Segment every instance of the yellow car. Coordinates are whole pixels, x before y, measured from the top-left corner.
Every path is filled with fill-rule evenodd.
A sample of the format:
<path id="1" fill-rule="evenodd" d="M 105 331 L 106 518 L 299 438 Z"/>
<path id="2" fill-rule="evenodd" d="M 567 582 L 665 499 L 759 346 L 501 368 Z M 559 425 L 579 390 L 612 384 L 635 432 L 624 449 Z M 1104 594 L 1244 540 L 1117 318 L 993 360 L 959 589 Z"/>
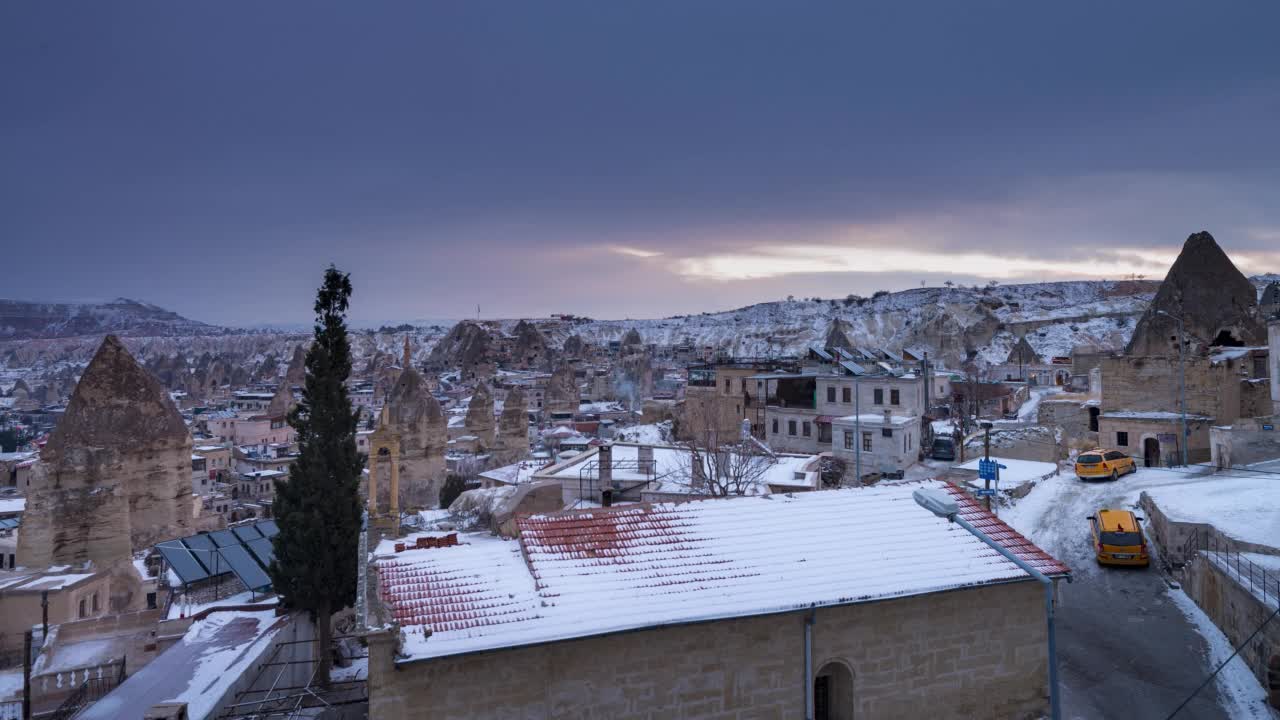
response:
<path id="1" fill-rule="evenodd" d="M 1096 449 L 1081 454 L 1076 458 L 1075 467 L 1075 473 L 1079 479 L 1107 479 L 1116 480 L 1120 475 L 1137 472 L 1137 466 L 1132 457 L 1120 451 L 1101 449 Z"/>
<path id="2" fill-rule="evenodd" d="M 1149 556 L 1144 534 L 1140 524 L 1142 520 L 1131 511 L 1114 509 L 1101 509 L 1095 515 L 1088 518 L 1091 522 L 1093 541 L 1098 564 L 1149 566 Z"/>

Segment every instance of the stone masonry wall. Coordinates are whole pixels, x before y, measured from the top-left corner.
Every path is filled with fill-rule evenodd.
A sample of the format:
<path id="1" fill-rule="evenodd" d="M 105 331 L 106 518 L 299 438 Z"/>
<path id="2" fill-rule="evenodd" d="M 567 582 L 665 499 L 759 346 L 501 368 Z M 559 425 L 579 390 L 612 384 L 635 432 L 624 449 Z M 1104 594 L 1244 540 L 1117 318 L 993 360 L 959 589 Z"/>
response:
<path id="1" fill-rule="evenodd" d="M 804 611 L 677 626 L 396 665 L 386 636 L 370 637 L 370 717 L 412 719 L 537 718 L 617 720 L 667 718 L 802 718 L 804 714 Z M 816 676 L 828 662 L 841 662 L 853 670 L 853 715 L 861 720 L 914 717 L 1016 720 L 1043 716 L 1047 709 L 1047 655 L 1042 588 L 1034 582 L 1019 583 L 817 610 L 813 630 L 813 669 Z"/>
<path id="2" fill-rule="evenodd" d="M 1183 585 L 1188 594 L 1226 636 L 1233 646 L 1240 646 L 1274 611 L 1274 595 L 1267 595 L 1272 604 L 1264 603 L 1259 596 L 1202 555 L 1197 555 L 1186 568 Z M 1264 688 L 1268 687 L 1268 665 L 1280 659 L 1280 624 L 1272 621 L 1239 653 Z M 1280 696 L 1272 692 L 1271 699 L 1272 706 L 1280 709 Z"/>
<path id="3" fill-rule="evenodd" d="M 1102 360 L 1103 378 L 1102 411 L 1179 411 L 1181 407 L 1181 371 L 1178 358 L 1152 357 L 1110 357 Z M 1187 412 L 1194 415 L 1206 415 L 1221 423 L 1230 422 L 1241 416 L 1242 399 L 1238 360 L 1228 360 L 1213 366 L 1206 358 L 1188 358 L 1185 363 Z"/>

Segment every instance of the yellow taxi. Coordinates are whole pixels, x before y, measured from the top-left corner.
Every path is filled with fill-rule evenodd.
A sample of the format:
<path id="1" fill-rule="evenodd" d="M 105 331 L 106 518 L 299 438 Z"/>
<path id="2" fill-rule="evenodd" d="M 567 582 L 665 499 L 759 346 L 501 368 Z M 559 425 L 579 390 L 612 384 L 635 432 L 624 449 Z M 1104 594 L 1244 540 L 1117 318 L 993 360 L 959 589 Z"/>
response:
<path id="1" fill-rule="evenodd" d="M 1075 464 L 1075 473 L 1079 479 L 1105 479 L 1116 480 L 1120 475 L 1137 472 L 1137 466 L 1132 457 L 1120 451 L 1103 449 L 1099 448 L 1078 455 Z"/>
<path id="2" fill-rule="evenodd" d="M 1142 519 L 1130 511 L 1117 509 L 1100 509 L 1097 514 L 1089 517 L 1097 562 L 1100 564 L 1149 566 L 1149 555 L 1144 533 L 1140 524 Z"/>

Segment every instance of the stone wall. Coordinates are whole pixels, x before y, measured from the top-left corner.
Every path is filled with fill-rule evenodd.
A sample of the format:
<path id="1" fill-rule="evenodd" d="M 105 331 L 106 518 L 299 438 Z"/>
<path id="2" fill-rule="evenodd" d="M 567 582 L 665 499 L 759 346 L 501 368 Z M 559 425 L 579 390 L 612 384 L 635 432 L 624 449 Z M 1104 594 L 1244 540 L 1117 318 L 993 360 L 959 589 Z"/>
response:
<path id="1" fill-rule="evenodd" d="M 1265 603 L 1259 593 L 1253 591 L 1204 555 L 1199 555 L 1184 569 L 1183 586 L 1187 593 L 1223 633 L 1235 648 L 1245 641 L 1274 613 L 1275 595 L 1264 596 L 1270 601 Z M 1238 654 L 1266 689 L 1269 682 L 1268 666 L 1280 661 L 1280 623 L 1271 621 Z M 1272 691 L 1270 695 L 1270 704 L 1280 710 L 1280 693 Z"/>
<path id="2" fill-rule="evenodd" d="M 643 718 L 803 718 L 805 705 L 804 645 L 805 611 L 675 626 L 395 665 L 389 633 L 370 637 L 369 681 L 370 717 L 441 720 L 488 717 L 629 720 Z M 833 697 L 833 703 L 852 704 L 853 716 L 863 720 L 879 718 L 1039 718 L 1047 712 L 1047 652 L 1042 588 L 1032 581 L 816 610 L 812 632 L 814 675 L 840 664 L 852 671 L 852 696 Z"/>
<path id="3" fill-rule="evenodd" d="M 1251 382 L 1241 377 L 1242 371 L 1251 371 L 1252 358 L 1247 356 L 1242 359 L 1227 359 L 1215 364 L 1205 357 L 1189 358 L 1185 361 L 1186 404 L 1188 414 L 1209 416 L 1219 423 L 1229 423 L 1239 418 L 1262 414 L 1266 411 L 1268 390 L 1266 382 Z M 1103 359 L 1102 372 L 1106 390 L 1102 395 L 1102 411 L 1180 411 L 1182 407 L 1181 392 L 1181 370 L 1178 359 L 1155 356 L 1139 357 L 1120 356 Z"/>
<path id="4" fill-rule="evenodd" d="M 1090 430 L 1089 408 L 1081 399 L 1063 400 L 1044 398 L 1039 405 L 1037 422 L 1041 425 L 1061 428 L 1066 442 L 1069 446 L 1085 447 L 1096 447 L 1098 443 L 1097 433 Z"/>
<path id="5" fill-rule="evenodd" d="M 1280 457 L 1280 432 L 1276 428 L 1280 420 L 1280 416 L 1270 416 L 1240 420 L 1228 427 L 1216 426 L 1210 429 L 1210 442 L 1212 453 L 1212 461 L 1216 467 L 1221 468 L 1251 464 Z"/>

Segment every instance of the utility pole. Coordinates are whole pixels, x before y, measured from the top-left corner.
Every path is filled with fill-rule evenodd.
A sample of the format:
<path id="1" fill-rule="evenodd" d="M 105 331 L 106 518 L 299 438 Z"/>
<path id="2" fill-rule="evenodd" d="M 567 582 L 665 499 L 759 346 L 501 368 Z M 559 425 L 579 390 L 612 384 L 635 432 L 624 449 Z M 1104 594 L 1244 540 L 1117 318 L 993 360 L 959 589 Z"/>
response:
<path id="1" fill-rule="evenodd" d="M 855 422 L 855 436 L 854 440 L 855 460 L 855 475 L 859 487 L 862 483 L 861 464 L 861 456 L 863 447 L 860 426 L 860 391 L 858 378 L 855 374 L 854 379 Z"/>
<path id="2" fill-rule="evenodd" d="M 984 422 L 980 424 L 984 432 L 984 459 L 989 462 L 990 460 L 990 433 L 993 426 L 991 422 Z M 990 494 L 985 494 L 984 498 L 985 508 L 989 513 L 991 509 L 991 498 Z M 990 477 L 984 478 L 984 486 L 986 490 L 990 491 Z"/>
<path id="3" fill-rule="evenodd" d="M 32 631 L 29 627 L 24 634 L 23 675 L 23 720 L 30 720 L 32 715 L 31 688 L 31 657 L 33 641 L 32 635 Z"/>

